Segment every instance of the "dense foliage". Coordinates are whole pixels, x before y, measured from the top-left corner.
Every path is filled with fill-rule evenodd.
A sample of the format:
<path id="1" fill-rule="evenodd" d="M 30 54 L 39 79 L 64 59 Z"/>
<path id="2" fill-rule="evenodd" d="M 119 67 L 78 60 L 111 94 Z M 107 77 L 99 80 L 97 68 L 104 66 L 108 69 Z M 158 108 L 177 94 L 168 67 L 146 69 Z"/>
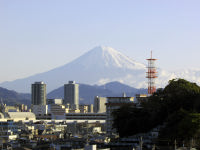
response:
<path id="1" fill-rule="evenodd" d="M 142 103 L 140 108 L 133 108 L 129 106 L 124 106 L 117 110 L 113 112 L 114 121 L 113 126 L 118 132 L 121 137 L 133 135 L 139 133 L 145 133 L 158 126 L 159 125 L 165 125 L 163 129 L 160 132 L 160 138 L 176 139 L 178 138 L 186 140 L 193 137 L 197 137 L 200 132 L 200 87 L 196 83 L 192 83 L 183 79 L 173 79 L 175 80 L 170 80 L 168 85 L 163 89 L 158 89 L 153 95 L 149 97 L 148 101 Z"/>

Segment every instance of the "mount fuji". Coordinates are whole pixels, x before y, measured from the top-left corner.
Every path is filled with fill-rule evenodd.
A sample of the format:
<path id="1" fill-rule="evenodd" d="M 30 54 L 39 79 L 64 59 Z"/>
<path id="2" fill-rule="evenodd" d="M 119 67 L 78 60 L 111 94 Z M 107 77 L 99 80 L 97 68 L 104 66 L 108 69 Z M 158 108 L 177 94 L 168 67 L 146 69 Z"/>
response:
<path id="1" fill-rule="evenodd" d="M 70 80 L 74 80 L 79 83 L 94 84 L 104 84 L 108 82 L 114 81 L 118 81 L 122 83 L 130 85 L 137 88 L 145 87 L 145 77 L 144 75 L 147 67 L 143 64 L 135 62 L 135 61 L 119 52 L 110 47 L 99 46 L 94 48 L 88 52 L 71 62 L 62 66 L 43 73 L 38 74 L 22 79 L 18 79 L 14 81 L 6 82 L 1 83 L 0 86 L 19 92 L 26 92 L 30 93 L 30 88 L 32 83 L 36 81 L 44 81 L 47 85 L 47 92 L 51 91 L 58 87 L 62 86 Z"/>
<path id="2" fill-rule="evenodd" d="M 117 81 L 135 88 L 147 88 L 146 78 L 145 80 L 146 66 L 143 64 L 137 62 L 114 49 L 110 47 L 99 46 L 94 48 L 88 52 L 73 61 L 62 66 L 43 73 L 40 73 L 29 77 L 8 82 L 4 82 L 0 84 L 0 86 L 9 89 L 14 90 L 18 92 L 26 92 L 30 93 L 30 88 L 32 83 L 36 81 L 44 81 L 47 85 L 47 93 L 65 84 L 70 80 L 74 80 L 79 83 L 90 84 L 97 84 L 99 85 L 114 81 Z M 184 76 L 189 77 L 195 81 L 195 82 L 200 81 L 199 74 L 200 74 L 200 70 L 193 71 L 191 77 L 191 71 L 180 72 L 178 73 L 173 73 L 169 72 L 159 69 L 159 77 L 156 83 L 157 87 L 162 87 L 167 84 L 168 80 L 173 78 L 180 77 Z"/>

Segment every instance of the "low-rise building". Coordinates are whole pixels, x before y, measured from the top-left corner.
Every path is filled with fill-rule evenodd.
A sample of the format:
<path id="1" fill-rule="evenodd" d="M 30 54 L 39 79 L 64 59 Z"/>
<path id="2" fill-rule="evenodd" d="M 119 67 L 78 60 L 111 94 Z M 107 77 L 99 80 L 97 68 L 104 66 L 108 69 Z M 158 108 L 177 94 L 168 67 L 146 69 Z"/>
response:
<path id="1" fill-rule="evenodd" d="M 8 118 L 14 120 L 14 121 L 27 120 L 36 120 L 36 117 L 34 113 L 30 112 L 8 112 Z"/>
<path id="2" fill-rule="evenodd" d="M 63 103 L 63 99 L 47 99 L 47 103 L 48 105 L 51 104 L 57 104 L 62 105 Z"/>
<path id="3" fill-rule="evenodd" d="M 41 115 L 48 114 L 48 105 L 32 105 L 32 112 L 36 115 Z"/>
<path id="4" fill-rule="evenodd" d="M 7 106 L 5 103 L 5 112 L 19 112 L 19 107 L 15 106 Z"/>
<path id="5" fill-rule="evenodd" d="M 90 104 L 86 105 L 85 104 L 83 105 L 79 105 L 80 113 L 93 113 L 93 104 L 88 105 Z"/>
<path id="6" fill-rule="evenodd" d="M 148 100 L 148 95 L 146 94 L 136 94 L 136 99 L 139 104 Z"/>
<path id="7" fill-rule="evenodd" d="M 69 120 L 105 120 L 106 118 L 106 114 L 104 113 L 67 113 L 66 115 L 66 119 Z"/>
<path id="8" fill-rule="evenodd" d="M 133 106 L 137 105 L 134 102 L 134 97 L 107 97 L 106 110 L 106 131 L 109 137 L 110 135 L 111 137 L 112 133 L 116 133 L 116 130 L 112 128 L 113 120 L 112 112 L 117 109 L 118 109 L 122 106 L 126 104 L 128 104 Z"/>
<path id="9" fill-rule="evenodd" d="M 52 119 L 65 119 L 65 114 L 68 113 L 69 109 L 65 108 L 65 106 L 63 105 L 55 104 L 51 104 L 49 107 L 50 113 L 52 117 Z"/>

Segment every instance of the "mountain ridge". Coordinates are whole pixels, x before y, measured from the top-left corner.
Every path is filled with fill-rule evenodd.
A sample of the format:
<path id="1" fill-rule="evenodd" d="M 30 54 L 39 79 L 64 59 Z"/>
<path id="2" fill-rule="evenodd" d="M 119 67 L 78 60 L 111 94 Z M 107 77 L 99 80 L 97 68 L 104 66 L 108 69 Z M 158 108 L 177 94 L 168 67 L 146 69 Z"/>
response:
<path id="1" fill-rule="evenodd" d="M 5 82 L 0 84 L 0 86 L 10 89 L 16 90 L 19 92 L 26 92 L 30 91 L 30 85 L 36 81 L 44 81 L 47 85 L 47 91 L 49 92 L 54 89 L 66 83 L 70 80 L 74 80 L 81 83 L 90 84 L 104 84 L 113 81 L 118 81 L 122 83 L 128 84 L 138 88 L 137 83 L 135 82 L 140 82 L 144 85 L 145 82 L 142 83 L 144 76 L 145 69 L 145 65 L 136 62 L 132 60 L 128 57 L 110 47 L 106 47 L 100 46 L 102 47 L 96 47 L 79 57 L 71 62 L 43 73 L 37 74 L 26 78 L 20 79 L 10 82 Z M 138 79 L 133 81 L 129 79 L 136 75 Z"/>
<path id="2" fill-rule="evenodd" d="M 127 96 L 134 96 L 135 94 L 146 93 L 147 93 L 147 89 L 137 89 L 124 84 L 122 84 L 118 82 L 111 82 L 104 85 L 99 86 L 97 85 L 93 85 L 81 84 L 80 82 L 79 86 L 80 104 L 93 104 L 94 98 L 96 96 L 101 96 L 105 97 L 112 96 L 122 96 L 122 93 L 125 92 Z M 3 102 L 8 105 L 25 104 L 29 106 L 30 108 L 31 102 L 31 94 L 29 93 L 17 93 L 16 91 L 10 90 L 0 87 L 0 98 L 2 98 Z M 64 96 L 64 87 L 62 86 L 60 87 L 55 89 L 47 94 L 47 98 L 51 98 L 49 99 L 56 98 L 63 98 Z"/>
<path id="3" fill-rule="evenodd" d="M 36 74 L 25 78 L 19 79 L 12 81 L 0 83 L 0 86 L 8 89 L 15 90 L 22 93 L 26 93 L 31 91 L 31 84 L 37 81 L 44 81 L 47 85 L 47 93 L 53 90 L 57 87 L 59 87 L 65 84 L 70 80 L 74 80 L 77 82 L 92 85 L 103 85 L 110 82 L 115 81 L 126 84 L 132 87 L 139 88 L 147 88 L 147 79 L 145 79 L 146 69 L 147 69 L 145 65 L 134 60 L 110 47 L 99 46 L 94 48 L 72 61 L 59 67 L 50 70 L 45 72 Z M 168 82 L 170 80 L 174 78 L 183 78 L 191 82 L 195 82 L 200 85 L 200 69 L 194 69 L 196 70 L 189 69 L 173 72 L 168 71 L 158 68 L 158 77 L 156 80 L 156 86 L 161 88 L 165 86 Z"/>
<path id="4" fill-rule="evenodd" d="M 104 85 L 95 85 L 79 84 L 79 95 L 80 95 L 79 99 L 80 99 L 79 103 L 82 104 L 93 104 L 94 98 L 96 96 L 104 97 L 121 96 L 124 94 L 122 93 L 126 93 L 126 96 L 135 97 L 136 94 L 147 94 L 147 89 L 139 89 L 132 87 L 129 86 L 116 81 L 114 82 L 110 82 Z M 64 98 L 64 86 L 62 86 L 52 91 L 47 94 L 47 98 Z"/>
<path id="5" fill-rule="evenodd" d="M 9 90 L 5 88 L 0 87 L 0 97 L 4 104 L 11 105 L 22 104 L 22 103 L 26 105 L 30 105 L 30 94 L 26 93 L 17 93 L 17 92 L 13 90 Z"/>

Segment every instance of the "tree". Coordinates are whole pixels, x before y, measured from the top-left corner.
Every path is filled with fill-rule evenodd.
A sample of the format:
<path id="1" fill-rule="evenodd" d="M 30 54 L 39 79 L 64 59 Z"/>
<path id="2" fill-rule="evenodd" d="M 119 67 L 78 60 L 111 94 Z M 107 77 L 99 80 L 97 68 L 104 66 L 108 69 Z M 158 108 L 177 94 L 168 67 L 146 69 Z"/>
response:
<path id="1" fill-rule="evenodd" d="M 165 138 L 173 140 L 178 139 L 176 140 L 181 140 L 188 141 L 188 143 L 191 138 L 195 138 L 199 136 L 200 136 L 200 113 L 191 113 L 183 109 L 181 109 L 175 113 L 171 114 L 168 118 L 168 120 L 166 126 L 161 130 L 160 135 L 161 138 Z"/>
<path id="2" fill-rule="evenodd" d="M 200 112 L 198 111 L 200 110 L 196 109 L 199 105 L 199 102 L 200 88 L 196 83 L 192 83 L 183 79 L 172 79 L 174 80 L 170 80 L 168 85 L 164 88 L 163 92 L 165 96 L 164 100 L 165 100 L 166 105 L 170 106 L 168 110 L 169 112 L 167 113 L 173 113 L 173 112 L 178 110 L 181 108 L 182 108 L 189 111 L 195 111 Z"/>
<path id="3" fill-rule="evenodd" d="M 127 106 L 122 107 L 118 110 L 114 111 L 113 116 L 114 114 L 114 122 L 113 127 L 116 128 L 120 136 L 128 136 L 133 135 L 139 133 L 144 133 L 149 131 L 153 128 L 159 125 L 167 124 L 165 128 L 163 128 L 162 132 L 162 136 L 166 134 L 165 138 L 182 138 L 187 139 L 192 137 L 198 135 L 200 129 L 198 124 L 200 119 L 199 120 L 200 106 L 200 87 L 196 83 L 192 83 L 183 79 L 174 79 L 169 81 L 169 83 L 164 89 L 160 89 L 156 91 L 153 95 L 149 97 L 148 101 L 141 104 L 141 108 L 131 108 Z"/>
<path id="4" fill-rule="evenodd" d="M 146 126 L 146 124 L 150 124 L 150 119 L 149 121 L 150 116 L 149 112 L 143 109 L 138 109 L 131 107 L 133 106 L 127 105 L 125 105 L 123 106 L 117 110 L 114 111 L 112 115 L 113 115 L 114 119 L 113 128 L 116 128 L 118 133 L 119 133 L 120 137 L 122 137 L 132 135 L 143 132 L 147 132 L 150 128 L 149 127 L 151 126 Z"/>

